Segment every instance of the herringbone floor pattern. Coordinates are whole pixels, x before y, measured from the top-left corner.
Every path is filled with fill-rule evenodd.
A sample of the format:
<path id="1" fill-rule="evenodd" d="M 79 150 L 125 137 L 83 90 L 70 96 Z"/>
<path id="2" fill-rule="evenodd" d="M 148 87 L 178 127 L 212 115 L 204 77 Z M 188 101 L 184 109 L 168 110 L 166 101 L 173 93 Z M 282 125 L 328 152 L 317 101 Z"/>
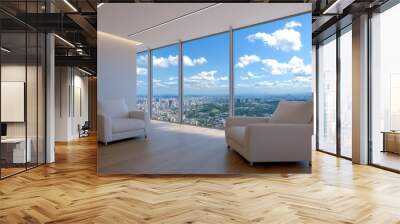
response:
<path id="1" fill-rule="evenodd" d="M 57 163 L 40 167 L 22 174 L 0 181 L 0 223 L 211 223 L 381 223 L 400 223 L 400 175 L 371 167 L 354 165 L 348 161 L 318 152 L 313 153 L 313 174 L 289 174 L 257 176 L 173 176 L 150 177 L 142 176 L 131 177 L 127 176 L 96 176 L 96 144 L 93 137 L 83 141 L 57 145 Z"/>

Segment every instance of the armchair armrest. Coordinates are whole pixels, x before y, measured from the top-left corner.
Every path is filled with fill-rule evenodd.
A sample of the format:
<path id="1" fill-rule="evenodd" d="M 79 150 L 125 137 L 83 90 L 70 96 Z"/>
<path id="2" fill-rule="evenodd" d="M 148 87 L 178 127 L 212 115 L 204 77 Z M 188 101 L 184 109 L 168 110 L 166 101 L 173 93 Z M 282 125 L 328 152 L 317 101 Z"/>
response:
<path id="1" fill-rule="evenodd" d="M 146 112 L 140 111 L 130 111 L 129 114 L 129 118 L 133 118 L 140 119 L 146 121 L 148 120 L 148 116 Z"/>
<path id="2" fill-rule="evenodd" d="M 296 160 L 299 158 L 304 158 L 304 160 L 311 160 L 311 145 L 313 130 L 313 124 L 293 124 L 271 123 L 265 124 L 251 124 L 246 127 L 245 138 L 245 142 L 250 152 L 250 156 L 254 159 L 260 158 L 267 155 L 276 157 L 282 161 L 291 161 Z"/>
<path id="3" fill-rule="evenodd" d="M 129 118 L 141 119 L 142 120 L 145 122 L 145 132 L 147 136 L 147 133 L 150 127 L 150 121 L 148 113 L 143 111 L 130 111 L 129 114 Z"/>
<path id="4" fill-rule="evenodd" d="M 225 127 L 227 128 L 233 126 L 245 126 L 250 124 L 261 123 L 268 123 L 269 119 L 270 118 L 264 117 L 228 117 L 226 120 Z"/>
<path id="5" fill-rule="evenodd" d="M 102 114 L 98 114 L 97 117 L 98 127 L 98 131 L 97 135 L 98 141 L 100 141 L 104 143 L 106 143 L 112 140 L 112 121 L 111 117 Z"/>

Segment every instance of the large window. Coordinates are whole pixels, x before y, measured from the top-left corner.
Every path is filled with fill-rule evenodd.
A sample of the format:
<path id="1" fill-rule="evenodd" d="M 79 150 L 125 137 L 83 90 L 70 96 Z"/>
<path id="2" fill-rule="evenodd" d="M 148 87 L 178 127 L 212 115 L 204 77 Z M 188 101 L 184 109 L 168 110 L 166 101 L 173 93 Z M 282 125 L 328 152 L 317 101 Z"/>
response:
<path id="1" fill-rule="evenodd" d="M 399 40 L 400 38 L 400 32 L 398 32 L 398 21 L 400 21 L 400 3 L 382 13 L 374 15 L 371 20 L 372 39 L 372 60 L 371 64 L 372 68 L 371 81 L 371 124 L 372 150 L 371 155 L 373 164 L 379 165 L 393 169 L 400 170 L 400 76 L 400 65 L 398 57 L 400 50 Z"/>
<path id="2" fill-rule="evenodd" d="M 153 88 L 152 111 L 152 119 L 164 121 L 175 122 L 180 122 L 179 114 L 178 85 L 178 45 L 172 45 L 170 46 L 153 50 L 152 59 L 153 80 L 152 81 Z"/>
<path id="3" fill-rule="evenodd" d="M 352 157 L 352 36 L 351 25 L 341 32 L 340 41 L 340 123 L 340 140 L 341 144 L 340 151 L 341 155 L 350 158 Z"/>
<path id="4" fill-rule="evenodd" d="M 229 32 L 217 35 L 183 43 L 183 75 L 184 83 L 183 92 L 184 96 L 183 101 L 183 122 L 188 124 L 216 128 L 223 128 L 225 119 L 229 114 Z"/>
<path id="5" fill-rule="evenodd" d="M 318 114 L 319 118 L 318 127 L 318 148 L 324 151 L 336 154 L 337 149 L 336 142 L 337 131 L 336 126 L 336 99 L 337 101 L 336 95 L 337 93 L 336 88 L 336 79 L 337 75 L 336 66 L 336 36 L 333 36 L 319 45 L 318 52 L 318 100 Z"/>
<path id="6" fill-rule="evenodd" d="M 235 95 L 234 102 L 234 114 L 237 116 L 270 116 L 275 110 L 280 100 L 308 100 L 312 99 L 311 52 L 311 13 L 302 15 L 241 29 L 234 32 L 234 79 L 235 83 L 234 90 Z"/>
<path id="7" fill-rule="evenodd" d="M 312 53 L 311 38 L 311 13 L 301 14 L 275 21 L 234 30 L 225 32 L 164 47 L 150 50 L 151 58 L 151 70 L 147 72 L 148 52 L 137 53 L 137 107 L 142 110 L 146 109 L 147 99 L 152 99 L 151 108 L 151 118 L 157 120 L 175 122 L 206 127 L 223 128 L 225 120 L 228 116 L 259 116 L 268 117 L 274 112 L 280 100 L 304 101 L 312 100 L 312 74 L 311 57 Z M 152 92 L 152 96 L 147 95 Z"/>
<path id="8" fill-rule="evenodd" d="M 137 108 L 138 110 L 147 111 L 148 111 L 148 56 L 147 52 L 137 53 L 136 63 L 137 65 L 137 72 L 136 70 L 137 78 L 137 86 L 136 93 L 137 99 L 136 97 L 137 104 L 136 102 Z"/>

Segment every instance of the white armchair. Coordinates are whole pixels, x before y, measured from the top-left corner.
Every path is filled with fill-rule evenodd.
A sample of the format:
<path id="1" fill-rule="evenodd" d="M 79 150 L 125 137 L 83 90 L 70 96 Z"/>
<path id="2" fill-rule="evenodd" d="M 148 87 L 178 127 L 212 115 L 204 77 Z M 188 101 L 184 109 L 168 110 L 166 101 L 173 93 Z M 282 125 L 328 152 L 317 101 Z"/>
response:
<path id="1" fill-rule="evenodd" d="M 305 102 L 297 101 L 281 101 L 271 118 L 251 117 L 229 117 L 226 122 L 225 132 L 226 142 L 228 146 L 237 152 L 252 164 L 255 162 L 280 162 L 307 161 L 311 164 L 312 137 L 313 131 L 313 105 L 312 101 Z"/>
<path id="2" fill-rule="evenodd" d="M 106 144 L 113 141 L 129 138 L 140 136 L 147 138 L 147 135 L 149 120 L 147 113 L 140 111 L 129 111 L 127 106 L 125 100 L 121 99 L 122 100 L 106 100 L 99 102 L 98 119 L 98 132 L 97 137 L 98 141 Z"/>

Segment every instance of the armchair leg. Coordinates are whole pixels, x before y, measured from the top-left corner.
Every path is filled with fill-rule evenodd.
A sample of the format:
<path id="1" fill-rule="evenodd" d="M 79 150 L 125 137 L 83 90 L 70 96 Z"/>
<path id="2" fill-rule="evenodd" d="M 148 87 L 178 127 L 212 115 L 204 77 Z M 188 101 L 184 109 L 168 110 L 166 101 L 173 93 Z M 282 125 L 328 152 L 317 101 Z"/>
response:
<path id="1" fill-rule="evenodd" d="M 147 139 L 147 135 L 148 134 L 144 135 L 144 138 Z"/>
<path id="2" fill-rule="evenodd" d="M 312 161 L 309 161 L 309 165 L 311 168 L 312 164 Z"/>
<path id="3" fill-rule="evenodd" d="M 230 149 L 231 148 L 230 145 L 227 145 L 227 149 Z"/>

